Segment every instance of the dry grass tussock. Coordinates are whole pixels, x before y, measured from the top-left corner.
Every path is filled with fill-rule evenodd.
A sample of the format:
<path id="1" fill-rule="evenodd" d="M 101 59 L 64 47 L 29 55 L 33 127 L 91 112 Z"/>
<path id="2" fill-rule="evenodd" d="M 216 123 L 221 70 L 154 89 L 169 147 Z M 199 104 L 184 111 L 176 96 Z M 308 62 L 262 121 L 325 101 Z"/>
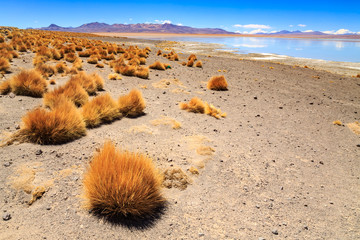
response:
<path id="1" fill-rule="evenodd" d="M 206 102 L 203 102 L 200 98 L 196 97 L 194 97 L 188 102 L 190 103 L 180 103 L 179 107 L 181 108 L 179 109 L 185 110 L 189 112 L 191 112 L 205 114 L 212 116 L 218 119 L 222 118 L 221 117 L 225 118 L 226 117 L 226 113 L 222 113 L 220 109 L 215 108 L 213 105 Z"/>
<path id="2" fill-rule="evenodd" d="M 211 90 L 223 91 L 228 90 L 228 84 L 224 76 L 222 75 L 220 76 L 214 76 L 208 81 L 207 88 Z"/>
<path id="3" fill-rule="evenodd" d="M 180 103 L 180 109 L 185 110 L 189 112 L 199 113 L 203 114 L 205 113 L 205 109 L 206 105 L 205 104 L 200 98 L 194 97 L 188 102 L 190 103 Z"/>
<path id="4" fill-rule="evenodd" d="M 136 89 L 132 89 L 128 95 L 120 96 L 118 102 L 118 106 L 121 113 L 125 116 L 132 117 L 136 117 L 141 115 L 144 114 L 144 110 L 146 106 L 145 102 L 140 91 Z"/>
<path id="5" fill-rule="evenodd" d="M 7 58 L 1 57 L 0 58 L 0 72 L 4 72 L 5 73 L 9 72 L 10 66 L 9 60 Z"/>
<path id="6" fill-rule="evenodd" d="M 155 62 L 149 66 L 150 69 L 165 70 L 166 68 L 164 64 L 159 61 L 157 61 Z"/>
<path id="7" fill-rule="evenodd" d="M 108 79 L 111 80 L 121 80 L 122 79 L 121 76 L 116 73 L 112 73 L 108 75 Z"/>
<path id="8" fill-rule="evenodd" d="M 11 138 L 6 144 L 11 144 L 16 141 L 23 142 L 30 142 L 40 144 L 60 144 L 72 141 L 86 135 L 86 129 L 85 124 L 80 114 L 74 104 L 66 98 L 62 97 L 57 100 L 56 106 L 51 112 L 43 108 L 37 108 L 27 113 L 22 119 L 22 126 Z"/>
<path id="9" fill-rule="evenodd" d="M 103 79 L 98 73 L 94 72 L 89 75 L 93 78 L 96 85 L 98 91 L 103 91 L 104 89 L 104 81 Z"/>
<path id="10" fill-rule="evenodd" d="M 45 94 L 44 97 L 43 101 L 44 105 L 52 109 L 53 109 L 56 104 L 57 100 L 58 102 L 59 97 L 63 96 L 70 100 L 77 106 L 81 106 L 88 102 L 89 96 L 85 90 L 79 83 L 75 82 L 68 82 L 63 86 L 61 86 L 57 88 L 52 91 Z"/>
<path id="11" fill-rule="evenodd" d="M 76 82 L 80 84 L 87 92 L 90 95 L 92 95 L 96 93 L 97 89 L 97 85 L 93 76 L 85 73 L 86 72 L 79 72 L 78 74 L 74 75 L 70 78 L 69 82 Z"/>
<path id="12" fill-rule="evenodd" d="M 138 67 L 136 71 L 136 76 L 143 79 L 148 79 L 149 77 L 149 68 L 145 67 Z"/>
<path id="13" fill-rule="evenodd" d="M 0 93 L 1 95 L 5 95 L 11 92 L 11 90 L 10 81 L 9 80 L 2 82 L 0 85 Z"/>
<path id="14" fill-rule="evenodd" d="M 165 201 L 161 193 L 161 184 L 162 178 L 155 168 L 151 159 L 144 155 L 136 153 L 118 151 L 112 142 L 106 142 L 100 152 L 95 154 L 84 176 L 83 185 L 84 183 L 84 206 L 101 214 L 113 216 L 114 215 L 121 215 L 127 217 L 132 216 L 140 217 L 155 214 L 157 209 L 163 205 Z"/>
<path id="15" fill-rule="evenodd" d="M 47 84 L 46 80 L 42 77 L 40 73 L 34 69 L 30 69 L 32 70 L 23 70 L 19 73 L 11 78 L 10 81 L 11 91 L 18 95 L 30 96 L 35 97 L 42 97 L 42 96 L 47 90 Z"/>
<path id="16" fill-rule="evenodd" d="M 202 68 L 203 67 L 202 62 L 203 61 L 198 61 L 197 63 L 196 61 L 195 67 Z"/>
<path id="17" fill-rule="evenodd" d="M 82 115 L 87 127 L 91 128 L 96 127 L 103 123 L 109 123 L 122 116 L 119 110 L 116 102 L 107 92 L 106 94 L 100 95 L 96 97 L 84 105 L 82 109 Z"/>
<path id="18" fill-rule="evenodd" d="M 130 65 L 126 65 L 124 66 L 120 66 L 119 72 L 123 75 L 126 76 L 135 76 L 136 74 L 136 66 Z"/>

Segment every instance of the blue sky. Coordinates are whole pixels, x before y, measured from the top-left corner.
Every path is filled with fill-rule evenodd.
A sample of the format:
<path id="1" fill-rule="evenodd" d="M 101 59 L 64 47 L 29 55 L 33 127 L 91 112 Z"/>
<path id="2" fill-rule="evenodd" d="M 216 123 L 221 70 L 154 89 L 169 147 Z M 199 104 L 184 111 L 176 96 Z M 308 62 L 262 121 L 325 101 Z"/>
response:
<path id="1" fill-rule="evenodd" d="M 251 33 L 262 31 L 267 32 L 283 30 L 295 30 L 308 31 L 313 30 L 337 32 L 341 28 L 340 32 L 351 32 L 360 33 L 360 0 L 326 1 L 322 0 L 280 1 L 273 0 L 223 1 L 181 0 L 175 1 L 171 0 L 163 1 L 126 1 L 104 0 L 100 1 L 90 0 L 39 1 L 10 0 L 2 2 L 1 6 L 0 26 L 13 26 L 21 28 L 31 27 L 35 28 L 48 26 L 52 23 L 66 27 L 71 26 L 75 27 L 85 23 L 94 22 L 102 22 L 110 24 L 117 23 L 142 23 L 146 22 L 157 23 L 170 22 L 174 24 L 181 24 L 186 26 L 201 27 L 222 28 L 227 30 Z"/>

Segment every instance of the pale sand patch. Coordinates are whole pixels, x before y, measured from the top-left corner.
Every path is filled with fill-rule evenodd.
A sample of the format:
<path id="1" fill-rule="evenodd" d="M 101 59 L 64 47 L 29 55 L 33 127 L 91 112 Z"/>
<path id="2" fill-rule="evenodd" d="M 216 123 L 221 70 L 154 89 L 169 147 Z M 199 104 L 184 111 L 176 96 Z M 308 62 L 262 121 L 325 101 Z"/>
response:
<path id="1" fill-rule="evenodd" d="M 348 128 L 354 132 L 355 134 L 360 135 L 360 122 L 356 121 L 352 123 L 349 123 L 347 124 Z"/>
<path id="2" fill-rule="evenodd" d="M 163 115 L 161 119 L 156 119 L 151 121 L 151 124 L 155 126 L 162 125 L 169 125 L 173 128 L 171 129 L 177 129 L 181 128 L 181 123 L 170 117 L 164 116 Z"/>

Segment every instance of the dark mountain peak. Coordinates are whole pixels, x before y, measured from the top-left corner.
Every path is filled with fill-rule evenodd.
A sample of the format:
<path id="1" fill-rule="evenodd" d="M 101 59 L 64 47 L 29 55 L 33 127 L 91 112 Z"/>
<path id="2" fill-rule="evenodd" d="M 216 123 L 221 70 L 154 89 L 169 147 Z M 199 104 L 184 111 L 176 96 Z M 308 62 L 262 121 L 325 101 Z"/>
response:
<path id="1" fill-rule="evenodd" d="M 61 27 L 55 24 L 51 24 L 47 27 L 50 28 L 59 28 Z"/>

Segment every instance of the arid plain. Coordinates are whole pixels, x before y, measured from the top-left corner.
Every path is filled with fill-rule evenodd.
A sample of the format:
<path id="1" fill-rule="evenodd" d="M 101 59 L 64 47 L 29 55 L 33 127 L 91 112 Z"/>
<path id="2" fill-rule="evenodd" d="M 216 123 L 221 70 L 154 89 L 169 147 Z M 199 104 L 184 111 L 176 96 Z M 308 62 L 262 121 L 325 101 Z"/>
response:
<path id="1" fill-rule="evenodd" d="M 190 53 L 180 43 L 163 41 L 95 36 L 90 34 L 54 33 L 29 30 L 17 33 L 2 31 L 5 43 L 10 44 L 19 57 L 13 57 L 7 70 L 3 72 L 0 84 L 10 80 L 24 69 L 35 69 L 34 60 L 41 53 L 40 48 L 45 42 L 50 49 L 59 49 L 60 56 L 51 55 L 43 63 L 54 68 L 53 72 L 40 63 L 46 82 L 47 92 L 64 85 L 79 72 L 97 73 L 103 81 L 103 89 L 89 96 L 90 100 L 107 92 L 115 100 L 135 88 L 141 92 L 146 104 L 143 116 L 118 118 L 96 127 L 88 127 L 85 135 L 66 143 L 42 145 L 30 142 L 9 142 L 0 148 L 1 163 L 0 170 L 0 239 L 356 239 L 360 238 L 360 162 L 360 94 L 360 78 L 311 68 L 305 65 L 257 61 L 222 54 L 218 57 L 214 51 L 197 53 L 193 66 L 187 66 Z M 165 207 L 151 218 L 110 221 L 94 214 L 83 206 L 83 178 L 91 160 L 108 139 L 113 141 L 119 149 L 142 153 L 150 157 L 163 176 L 161 191 L 166 201 Z M 23 128 L 22 117 L 37 107 L 44 106 L 44 98 L 8 93 L 0 96 L 0 128 L 3 144 Z M 117 72 L 111 62 L 124 58 L 127 65 L 134 57 L 127 59 L 125 55 L 131 50 L 146 52 L 145 65 L 135 64 L 146 67 L 157 61 L 165 64 L 165 70 L 150 69 L 148 77 L 142 78 L 119 71 L 112 81 L 108 76 Z M 182 110 L 179 106 L 190 101 L 195 96 L 222 112 L 214 116 Z M 224 75 L 228 85 L 227 91 L 215 91 L 207 88 L 208 81 L 214 76 Z M 90 55 L 80 57 L 80 52 L 93 51 L 99 65 L 89 63 Z M 61 74 L 55 66 L 60 62 L 66 62 L 66 70 Z M 72 53 L 77 60 L 73 61 L 67 54 Z M 20 40 L 25 34 L 28 44 Z M 201 67 L 194 66 L 201 60 Z"/>

